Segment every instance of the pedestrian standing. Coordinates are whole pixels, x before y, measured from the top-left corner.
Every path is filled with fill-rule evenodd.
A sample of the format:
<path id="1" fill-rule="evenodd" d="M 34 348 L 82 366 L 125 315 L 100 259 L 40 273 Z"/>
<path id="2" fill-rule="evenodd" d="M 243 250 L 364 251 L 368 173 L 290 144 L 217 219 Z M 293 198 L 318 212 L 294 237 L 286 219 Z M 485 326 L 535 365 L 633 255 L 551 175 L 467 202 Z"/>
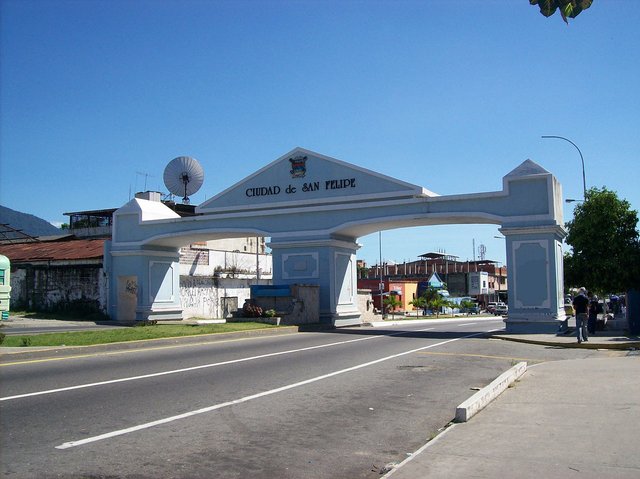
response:
<path id="1" fill-rule="evenodd" d="M 597 316 L 598 304 L 598 298 L 590 291 L 586 294 L 589 300 L 588 319 L 588 323 L 587 327 L 589 335 L 595 335 L 596 333 Z"/>
<path id="2" fill-rule="evenodd" d="M 578 343 L 584 342 L 588 341 L 587 326 L 588 316 L 589 300 L 587 297 L 587 291 L 585 287 L 579 289 L 578 295 L 574 298 L 572 303 L 575 310 L 576 318 L 576 334 Z"/>

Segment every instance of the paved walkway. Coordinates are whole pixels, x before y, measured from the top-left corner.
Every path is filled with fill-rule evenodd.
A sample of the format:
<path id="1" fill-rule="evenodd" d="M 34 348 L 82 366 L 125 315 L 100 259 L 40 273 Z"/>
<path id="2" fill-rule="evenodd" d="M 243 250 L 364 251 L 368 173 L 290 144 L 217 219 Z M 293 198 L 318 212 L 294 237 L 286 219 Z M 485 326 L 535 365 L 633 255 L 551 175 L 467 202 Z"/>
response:
<path id="1" fill-rule="evenodd" d="M 492 336 L 500 339 L 559 347 L 628 350 L 624 357 L 553 361 L 530 366 L 522 377 L 483 410 L 464 423 L 454 424 L 383 477 L 394 479 L 444 478 L 455 479 L 508 477 L 529 478 L 640 478 L 640 436 L 638 429 L 640 418 L 640 338 L 621 331 L 599 331 L 585 343 L 578 344 L 574 334 L 538 334 L 532 335 L 499 333 Z"/>
<path id="2" fill-rule="evenodd" d="M 500 333 L 492 335 L 492 337 L 506 340 L 551 346 L 588 349 L 640 349 L 640 337 L 629 335 L 622 331 L 598 331 L 595 335 L 589 336 L 588 341 L 578 344 L 575 334 L 571 331 L 566 334 L 518 334 Z"/>
<path id="3" fill-rule="evenodd" d="M 631 353 L 626 357 L 556 361 L 539 364 L 529 368 L 522 378 L 468 422 L 453 425 L 424 448 L 385 476 L 393 479 L 442 478 L 453 479 L 510 477 L 527 478 L 640 478 L 640 436 L 637 429 L 640 416 L 640 356 Z"/>

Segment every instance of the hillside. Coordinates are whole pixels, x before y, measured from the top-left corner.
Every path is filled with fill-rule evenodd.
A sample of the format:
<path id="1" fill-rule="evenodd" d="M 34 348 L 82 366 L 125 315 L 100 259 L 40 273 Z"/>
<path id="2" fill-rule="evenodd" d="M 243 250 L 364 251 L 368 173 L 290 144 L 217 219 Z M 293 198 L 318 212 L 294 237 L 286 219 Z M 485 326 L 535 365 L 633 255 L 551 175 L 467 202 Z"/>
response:
<path id="1" fill-rule="evenodd" d="M 0 224 L 7 224 L 11 227 L 22 231 L 32 236 L 49 236 L 62 234 L 61 230 L 57 228 L 45 220 L 30 214 L 20 212 L 0 205 Z"/>

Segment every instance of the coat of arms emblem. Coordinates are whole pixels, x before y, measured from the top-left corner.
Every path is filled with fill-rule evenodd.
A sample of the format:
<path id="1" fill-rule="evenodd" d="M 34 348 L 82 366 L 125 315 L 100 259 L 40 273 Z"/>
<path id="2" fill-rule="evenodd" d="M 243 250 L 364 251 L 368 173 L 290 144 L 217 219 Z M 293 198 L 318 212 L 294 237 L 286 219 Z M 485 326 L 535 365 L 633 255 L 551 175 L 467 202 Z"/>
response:
<path id="1" fill-rule="evenodd" d="M 291 164 L 291 168 L 290 172 L 292 178 L 301 178 L 305 177 L 306 171 L 306 164 L 307 156 L 295 156 L 297 157 L 288 158 Z"/>

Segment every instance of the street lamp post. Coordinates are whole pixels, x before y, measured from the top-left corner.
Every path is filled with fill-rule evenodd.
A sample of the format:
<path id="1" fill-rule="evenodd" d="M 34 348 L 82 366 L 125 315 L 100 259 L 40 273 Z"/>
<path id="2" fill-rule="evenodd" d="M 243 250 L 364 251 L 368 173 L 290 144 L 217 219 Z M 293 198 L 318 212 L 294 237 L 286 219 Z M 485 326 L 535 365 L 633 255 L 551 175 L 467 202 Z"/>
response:
<path id="1" fill-rule="evenodd" d="M 379 250 L 380 278 L 379 287 L 380 297 L 379 295 L 380 301 L 380 306 L 381 316 L 384 320 L 384 308 L 383 301 L 384 285 L 383 278 L 384 278 L 382 266 L 382 250 L 381 235 L 381 231 L 379 231 Z"/>
<path id="2" fill-rule="evenodd" d="M 543 135 L 542 138 L 545 139 L 553 138 L 554 139 L 561 139 L 566 141 L 573 145 L 576 148 L 580 155 L 582 167 L 583 189 L 583 198 L 586 199 L 586 183 L 585 168 L 583 155 L 577 145 L 570 140 L 564 137 L 558 136 L 547 135 Z"/>

